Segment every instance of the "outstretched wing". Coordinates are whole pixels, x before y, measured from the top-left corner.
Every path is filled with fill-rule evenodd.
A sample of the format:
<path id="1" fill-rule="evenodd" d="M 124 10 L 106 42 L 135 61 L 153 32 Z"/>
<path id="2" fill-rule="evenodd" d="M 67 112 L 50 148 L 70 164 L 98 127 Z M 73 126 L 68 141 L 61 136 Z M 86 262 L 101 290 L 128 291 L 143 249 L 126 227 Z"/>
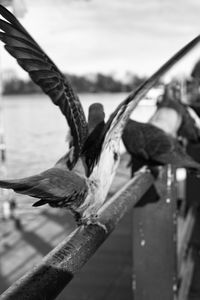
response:
<path id="1" fill-rule="evenodd" d="M 80 154 L 83 145 L 88 134 L 87 124 L 83 109 L 78 97 L 74 92 L 69 81 L 65 77 L 62 73 L 34 40 L 20 23 L 7 9 L 0 5 L 0 15 L 6 20 L 0 19 L 0 38 L 5 44 L 5 48 L 12 56 L 16 58 L 18 63 L 24 70 L 28 72 L 32 80 L 41 87 L 44 92 L 51 98 L 54 104 L 58 106 L 66 118 L 70 128 L 73 139 L 73 145 L 75 149 L 70 168 L 72 168 L 76 162 Z"/>
<path id="2" fill-rule="evenodd" d="M 200 41 L 200 35 L 199 35 L 188 43 L 171 58 L 148 79 L 135 90 L 122 102 L 119 105 L 110 117 L 107 122 L 100 138 L 99 139 L 99 147 L 95 158 L 94 165 L 98 162 L 102 153 L 104 148 L 109 144 L 111 140 L 120 139 L 121 135 L 126 123 L 132 112 L 139 102 L 146 94 L 156 83 L 159 79 L 162 76 L 175 64 L 183 57 L 195 47 Z"/>

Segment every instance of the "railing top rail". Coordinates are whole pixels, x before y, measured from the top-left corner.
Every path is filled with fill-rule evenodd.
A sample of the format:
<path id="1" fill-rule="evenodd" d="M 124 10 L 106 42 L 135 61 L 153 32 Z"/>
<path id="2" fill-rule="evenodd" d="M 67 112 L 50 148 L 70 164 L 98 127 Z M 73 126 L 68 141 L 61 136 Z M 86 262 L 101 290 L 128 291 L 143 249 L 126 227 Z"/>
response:
<path id="1" fill-rule="evenodd" d="M 138 174 L 131 180 L 119 191 L 111 198 L 106 202 L 99 212 L 99 222 L 105 225 L 107 231 L 97 224 L 95 225 L 81 226 L 74 231 L 46 256 L 43 258 L 42 262 L 17 281 L 0 296 L 0 300 L 21 300 L 25 299 L 29 300 L 42 299 L 55 299 L 56 297 L 73 277 L 76 272 L 84 265 L 113 230 L 117 224 L 128 210 L 138 202 L 154 181 L 153 176 L 148 172 L 138 172 Z"/>

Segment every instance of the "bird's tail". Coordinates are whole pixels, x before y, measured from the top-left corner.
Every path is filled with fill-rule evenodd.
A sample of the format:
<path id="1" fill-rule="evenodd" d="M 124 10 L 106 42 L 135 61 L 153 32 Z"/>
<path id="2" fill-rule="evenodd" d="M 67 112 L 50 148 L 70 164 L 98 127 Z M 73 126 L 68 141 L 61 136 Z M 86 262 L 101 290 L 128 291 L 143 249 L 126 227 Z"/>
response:
<path id="1" fill-rule="evenodd" d="M 190 174 L 192 174 L 198 178 L 200 178 L 200 164 L 192 159 L 189 160 L 187 161 L 188 160 L 184 161 L 183 159 L 182 166 L 178 165 L 179 169 L 181 167 L 187 169 L 187 172 Z"/>
<path id="2" fill-rule="evenodd" d="M 182 160 L 182 167 L 187 169 L 188 171 L 193 172 L 197 174 L 200 174 L 200 164 L 188 156 L 186 158 Z M 179 163 L 178 166 L 180 167 Z"/>
<path id="3" fill-rule="evenodd" d="M 0 180 L 0 188 L 10 189 L 14 189 L 15 191 L 19 190 L 18 191 L 22 190 L 26 188 L 25 184 L 22 182 L 19 181 L 21 180 Z"/>
<path id="4" fill-rule="evenodd" d="M 32 176 L 30 177 L 19 179 L 14 179 L 4 180 L 0 180 L 0 188 L 11 189 L 12 189 L 16 192 L 22 194 L 26 194 L 32 196 L 32 194 L 28 192 L 30 191 L 32 187 L 35 182 L 35 180 L 36 176 Z"/>
<path id="5" fill-rule="evenodd" d="M 187 170 L 189 174 L 196 176 L 198 178 L 200 178 L 200 169 L 190 168 L 187 169 Z"/>
<path id="6" fill-rule="evenodd" d="M 147 191 L 140 200 L 135 206 L 136 207 L 142 207 L 150 203 L 155 203 L 159 201 L 160 199 L 160 195 L 158 193 L 156 188 L 154 184 L 153 184 Z"/>
<path id="7" fill-rule="evenodd" d="M 0 180 L 0 188 L 11 189 L 15 190 L 15 192 L 22 194 L 28 194 L 28 189 L 30 192 L 30 186 L 25 183 L 23 179 L 21 180 L 17 179 L 19 180 Z M 49 202 L 43 199 L 38 200 L 40 201 L 35 202 L 32 206 L 37 207 L 45 204 Z"/>
<path id="8" fill-rule="evenodd" d="M 36 202 L 31 206 L 36 207 L 44 205 L 48 203 L 48 201 L 41 199 L 40 200 Z"/>

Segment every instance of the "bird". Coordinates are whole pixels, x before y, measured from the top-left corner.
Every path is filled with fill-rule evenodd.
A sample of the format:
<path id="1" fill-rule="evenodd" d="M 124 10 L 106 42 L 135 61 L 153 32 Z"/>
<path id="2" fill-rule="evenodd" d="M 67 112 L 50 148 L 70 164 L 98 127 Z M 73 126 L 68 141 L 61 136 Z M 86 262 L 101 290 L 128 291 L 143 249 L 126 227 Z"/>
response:
<path id="1" fill-rule="evenodd" d="M 69 208 L 78 224 L 80 220 L 80 214 L 76 212 L 77 207 L 82 203 L 76 200 L 77 197 L 84 199 L 86 196 L 90 187 L 90 184 L 87 179 L 77 174 L 83 174 L 83 170 L 80 171 L 82 165 L 80 159 L 75 167 L 76 172 L 72 172 L 68 170 L 65 163 L 67 159 L 66 155 L 57 162 L 55 166 L 37 175 L 24 178 L 17 180 L 10 180 L 9 183 L 0 180 L 0 187 L 6 188 L 11 185 L 14 190 L 19 193 L 23 194 L 27 194 L 34 197 L 37 193 L 37 197 L 42 199 L 33 204 L 34 208 L 48 203 L 52 207 L 61 207 Z M 92 131 L 86 144 L 93 141 L 95 144 L 95 136 L 100 134 L 99 127 L 102 131 L 102 123 L 104 126 L 105 122 L 104 121 L 105 115 L 102 104 L 98 103 L 94 103 L 89 107 L 88 128 Z M 87 157 L 86 155 L 86 161 L 91 156 L 89 152 Z M 66 154 L 70 157 L 70 151 Z M 92 143 L 90 149 L 92 150 Z"/>
<path id="2" fill-rule="evenodd" d="M 125 127 L 124 131 L 122 135 L 122 139 L 126 149 L 131 156 L 132 176 L 136 169 L 140 168 L 144 165 L 151 167 L 163 166 L 169 164 L 171 164 L 178 168 L 182 167 L 191 170 L 199 171 L 200 165 L 196 162 L 188 155 L 184 149 L 176 139 L 159 128 L 149 123 L 143 123 L 135 121 L 136 120 L 129 119 Z"/>
<path id="3" fill-rule="evenodd" d="M 131 159 L 128 165 L 131 167 L 131 177 L 143 166 L 147 166 L 150 170 L 156 179 L 158 175 L 158 167 L 167 165 L 171 164 L 177 168 L 185 168 L 192 172 L 196 173 L 196 175 L 199 175 L 200 168 L 200 164 L 195 161 L 187 154 L 185 150 L 180 144 L 178 140 L 171 135 L 167 133 L 163 130 L 149 123 L 143 123 L 139 122 L 129 119 L 125 127 L 122 137 L 123 142 L 127 151 L 131 155 Z M 136 206 L 140 207 L 150 203 L 159 201 L 160 197 L 154 184 L 153 184 L 146 193 L 141 199 Z"/>
<path id="4" fill-rule="evenodd" d="M 88 119 L 88 130 L 89 134 L 87 139 L 86 140 L 82 150 L 82 158 L 86 166 L 85 169 L 88 177 L 91 172 L 93 167 L 93 163 L 96 153 L 97 152 L 101 142 L 99 139 L 104 129 L 105 125 L 105 114 L 103 105 L 100 103 L 94 103 L 89 106 Z"/>
<path id="5" fill-rule="evenodd" d="M 89 134 L 94 130 L 97 125 L 99 125 L 100 128 L 103 128 L 105 124 L 105 114 L 103 105 L 100 103 L 94 103 L 89 106 L 88 117 L 88 128 Z"/>
<path id="6" fill-rule="evenodd" d="M 200 141 L 200 128 L 197 124 L 193 113 L 192 115 L 191 109 L 189 106 L 181 102 L 181 87 L 179 83 L 175 82 L 171 82 L 171 83 L 165 86 L 164 93 L 162 97 L 162 100 L 157 103 L 157 109 L 159 110 L 164 108 L 171 109 L 177 112 L 177 113 L 179 117 L 177 123 L 177 130 L 172 133 L 176 135 L 180 138 L 184 138 L 188 141 L 186 142 L 195 143 L 199 143 Z M 167 116 L 167 111 L 166 114 Z"/>
<path id="7" fill-rule="evenodd" d="M 69 209 L 74 215 L 78 225 L 83 225 L 98 224 L 98 210 L 104 203 L 111 184 L 115 175 L 117 167 L 119 163 L 120 155 L 119 149 L 121 136 L 126 123 L 135 107 L 162 75 L 165 73 L 194 47 L 200 40 L 200 35 L 195 38 L 181 49 L 148 79 L 135 90 L 130 93 L 126 99 L 121 102 L 111 115 L 101 130 L 99 135 L 94 140 L 94 144 L 95 150 L 92 155 L 92 159 L 89 159 L 89 166 L 83 168 L 85 157 L 91 153 L 91 143 L 89 142 L 88 127 L 82 106 L 70 83 L 63 75 L 56 66 L 15 17 L 7 9 L 0 5 L 0 14 L 4 19 L 0 19 L 0 40 L 5 44 L 5 48 L 17 61 L 22 68 L 27 71 L 34 82 L 39 85 L 42 89 L 52 100 L 54 104 L 58 105 L 62 112 L 66 118 L 70 128 L 72 137 L 72 142 L 67 153 L 51 168 L 39 174 L 27 178 L 8 180 L 0 180 L 0 187 L 6 188 L 10 188 L 19 193 L 28 195 L 41 199 L 34 204 L 36 206 L 46 204 L 55 207 L 63 207 Z M 90 131 L 93 135 L 98 126 Z"/>

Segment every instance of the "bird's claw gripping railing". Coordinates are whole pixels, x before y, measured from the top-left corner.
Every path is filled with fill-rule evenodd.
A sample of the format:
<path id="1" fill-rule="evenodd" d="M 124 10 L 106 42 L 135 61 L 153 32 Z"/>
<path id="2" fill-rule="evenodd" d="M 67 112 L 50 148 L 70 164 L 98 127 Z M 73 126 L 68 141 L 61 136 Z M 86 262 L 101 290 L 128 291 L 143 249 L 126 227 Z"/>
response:
<path id="1" fill-rule="evenodd" d="M 170 172 L 163 172 L 162 178 L 157 182 L 162 184 L 161 201 L 141 207 L 138 207 L 133 210 L 133 286 L 134 299 L 139 300 L 147 299 L 145 295 L 150 299 L 174 299 L 178 293 L 177 281 L 181 282 L 179 289 L 181 296 L 177 299 L 185 300 L 188 290 L 188 282 L 185 278 L 184 267 L 182 261 L 192 270 L 191 252 L 186 260 L 184 255 L 189 238 L 188 229 L 191 233 L 191 228 L 193 224 L 191 220 L 192 216 L 189 217 L 190 223 L 187 218 L 179 247 L 179 253 L 182 257 L 181 262 L 177 257 L 177 240 L 176 227 L 177 223 L 176 204 L 176 185 L 174 180 L 169 185 L 169 180 L 168 176 L 172 176 L 176 173 L 170 169 Z M 101 227 L 97 225 L 82 226 L 78 228 L 67 237 L 42 260 L 40 264 L 35 267 L 16 282 L 1 295 L 0 300 L 46 299 L 50 300 L 55 298 L 89 259 L 114 229 L 125 213 L 131 209 L 143 196 L 154 181 L 152 175 L 148 172 L 138 172 L 138 174 L 132 179 L 110 199 L 106 202 L 99 212 L 99 221 L 106 226 L 107 232 Z M 179 262 L 179 272 L 183 278 L 179 278 L 179 273 L 177 276 L 177 262 Z"/>

